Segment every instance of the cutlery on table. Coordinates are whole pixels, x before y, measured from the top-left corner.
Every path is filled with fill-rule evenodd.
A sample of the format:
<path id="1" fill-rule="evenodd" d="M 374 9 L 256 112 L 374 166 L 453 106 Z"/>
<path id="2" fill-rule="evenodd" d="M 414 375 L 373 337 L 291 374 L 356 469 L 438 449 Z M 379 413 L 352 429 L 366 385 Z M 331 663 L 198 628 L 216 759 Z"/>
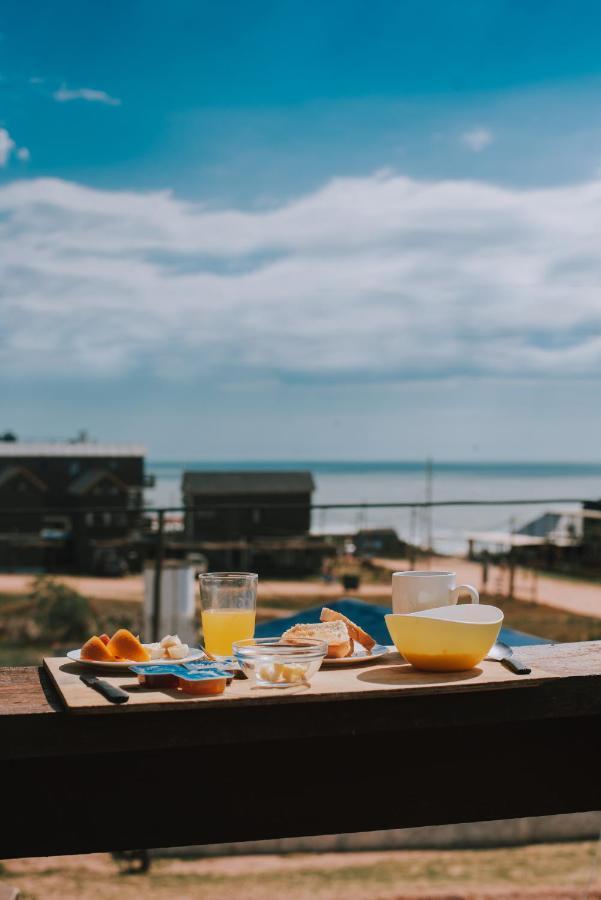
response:
<path id="1" fill-rule="evenodd" d="M 115 686 L 104 680 L 100 679 L 96 676 L 86 674 L 82 674 L 79 679 L 89 687 L 97 691 L 108 700 L 117 704 L 126 703 L 129 699 L 129 694 L 120 688 Z"/>
<path id="2" fill-rule="evenodd" d="M 516 674 L 530 674 L 532 669 L 520 661 L 513 653 L 513 649 L 508 645 L 498 640 L 493 646 L 487 655 L 486 659 L 500 662 L 508 669 Z"/>

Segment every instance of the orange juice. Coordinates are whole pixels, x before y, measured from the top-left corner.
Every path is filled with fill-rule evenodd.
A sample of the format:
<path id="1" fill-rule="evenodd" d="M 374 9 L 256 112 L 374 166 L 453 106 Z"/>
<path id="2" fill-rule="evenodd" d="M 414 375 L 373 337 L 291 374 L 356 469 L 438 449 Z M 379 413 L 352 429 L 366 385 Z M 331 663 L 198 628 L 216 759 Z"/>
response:
<path id="1" fill-rule="evenodd" d="M 210 609 L 202 611 L 202 622 L 204 637 L 204 645 L 208 652 L 217 656 L 228 656 L 232 654 L 232 645 L 233 641 L 248 639 L 254 637 L 255 619 L 255 610 L 241 609 Z"/>

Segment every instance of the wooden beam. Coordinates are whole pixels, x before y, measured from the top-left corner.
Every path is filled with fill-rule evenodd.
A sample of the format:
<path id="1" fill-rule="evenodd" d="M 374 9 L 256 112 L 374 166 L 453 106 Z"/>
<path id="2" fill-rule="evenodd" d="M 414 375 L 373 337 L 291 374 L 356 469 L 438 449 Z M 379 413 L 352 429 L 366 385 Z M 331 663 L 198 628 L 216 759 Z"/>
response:
<path id="1" fill-rule="evenodd" d="M 519 653 L 531 664 L 554 671 L 562 677 L 526 687 L 400 696 L 363 694 L 302 703 L 291 699 L 250 706 L 208 705 L 202 709 L 116 715 L 77 715 L 62 712 L 50 685 L 37 669 L 0 670 L 0 792 L 12 817 L 1 839 L 0 858 L 264 839 L 597 810 L 601 808 L 598 759 L 601 742 L 601 643 L 522 648 Z M 174 793 L 185 799 L 185 812 L 175 816 L 160 813 L 160 797 Z M 335 805 L 322 802 L 334 780 L 346 786 Z"/>

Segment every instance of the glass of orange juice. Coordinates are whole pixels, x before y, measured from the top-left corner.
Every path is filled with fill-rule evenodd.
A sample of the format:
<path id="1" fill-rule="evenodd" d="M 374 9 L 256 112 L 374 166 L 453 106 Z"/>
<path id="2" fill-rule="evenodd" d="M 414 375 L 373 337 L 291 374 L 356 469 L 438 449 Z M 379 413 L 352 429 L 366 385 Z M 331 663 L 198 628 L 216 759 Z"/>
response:
<path id="1" fill-rule="evenodd" d="M 232 655 L 232 642 L 251 638 L 254 636 L 258 575 L 254 573 L 222 572 L 199 574 L 198 578 L 200 589 L 202 624 L 205 648 L 211 655 L 219 657 Z"/>

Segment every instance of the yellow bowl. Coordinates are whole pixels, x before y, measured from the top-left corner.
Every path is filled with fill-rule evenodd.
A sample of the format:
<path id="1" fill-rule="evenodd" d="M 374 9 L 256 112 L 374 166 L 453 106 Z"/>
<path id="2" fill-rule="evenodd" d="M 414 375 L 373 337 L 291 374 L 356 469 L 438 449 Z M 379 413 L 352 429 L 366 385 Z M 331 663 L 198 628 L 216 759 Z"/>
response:
<path id="1" fill-rule="evenodd" d="M 485 657 L 497 639 L 503 620 L 503 611 L 493 606 L 478 604 L 462 604 L 437 608 L 410 614 L 390 614 L 385 616 L 387 626 L 395 646 L 401 655 L 416 668 L 428 671 L 463 671 L 474 667 Z"/>

